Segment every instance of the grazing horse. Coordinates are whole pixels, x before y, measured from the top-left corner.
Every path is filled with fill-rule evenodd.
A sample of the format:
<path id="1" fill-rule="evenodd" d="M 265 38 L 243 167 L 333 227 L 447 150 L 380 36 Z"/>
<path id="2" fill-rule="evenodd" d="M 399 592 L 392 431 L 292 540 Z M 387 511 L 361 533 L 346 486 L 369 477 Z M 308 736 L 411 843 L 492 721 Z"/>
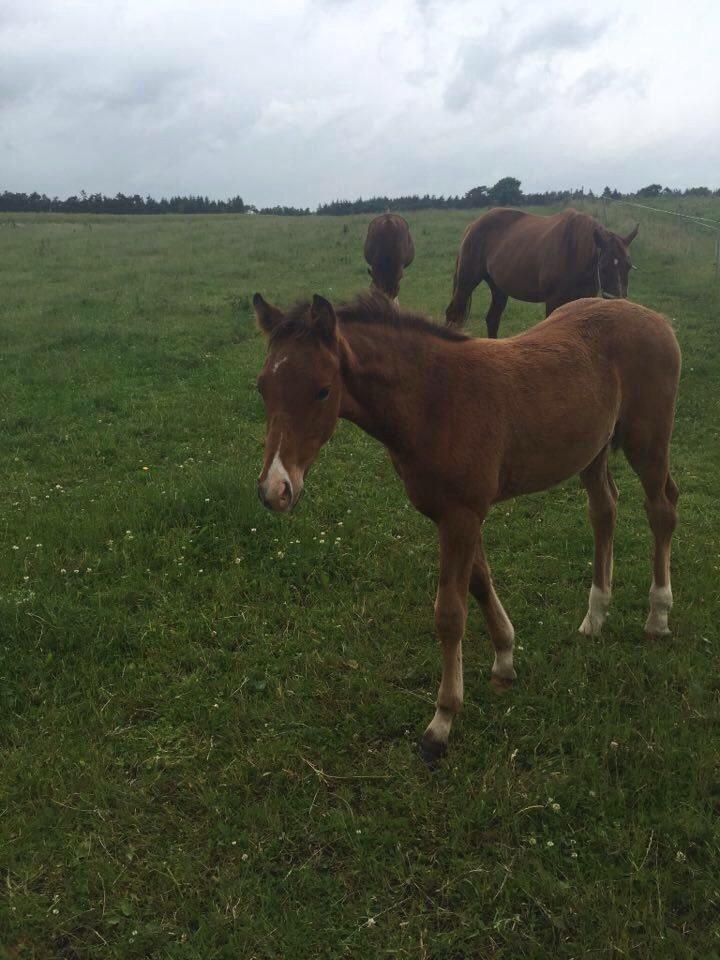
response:
<path id="1" fill-rule="evenodd" d="M 371 287 L 385 293 L 390 300 L 398 298 L 400 282 L 404 268 L 409 266 L 414 258 L 414 246 L 407 221 L 399 215 L 387 212 L 376 217 L 370 222 L 364 246 L 364 256 L 369 266 L 368 272 L 371 278 Z"/>
<path id="2" fill-rule="evenodd" d="M 435 605 L 435 624 L 442 649 L 443 669 L 435 714 L 422 739 L 423 755 L 431 761 L 445 751 L 451 725 L 463 700 L 462 639 L 466 623 L 468 590 L 480 604 L 495 653 L 492 675 L 498 686 L 514 680 L 513 651 L 514 629 L 495 591 L 482 546 L 481 527 L 492 503 L 549 488 L 577 473 L 586 490 L 594 539 L 594 565 L 587 613 L 579 629 L 582 634 L 599 634 L 611 599 L 612 548 L 617 492 L 608 465 L 610 446 L 620 446 L 644 487 L 646 511 L 654 542 L 646 634 L 666 636 L 671 605 L 670 546 L 676 519 L 677 488 L 669 472 L 669 449 L 680 364 L 680 351 L 670 324 L 659 314 L 626 300 L 583 299 L 566 305 L 531 330 L 504 340 L 475 339 L 396 308 L 382 296 L 367 296 L 337 309 L 319 295 L 285 313 L 254 295 L 256 318 L 269 343 L 258 384 L 267 416 L 264 461 L 257 485 L 262 504 L 276 511 L 289 512 L 301 495 L 306 471 L 333 432 L 339 417 L 348 419 L 384 444 L 414 506 L 437 524 L 440 549 L 439 583 Z"/>
<path id="3" fill-rule="evenodd" d="M 486 318 L 488 337 L 495 338 L 508 297 L 528 302 L 546 302 L 546 317 L 559 306 L 576 299 L 601 295 L 608 299 L 627 297 L 629 271 L 633 267 L 627 250 L 639 230 L 639 225 L 625 238 L 609 231 L 589 215 L 570 209 L 548 217 L 543 217 L 508 208 L 495 208 L 473 222 L 464 233 L 457 258 L 453 284 L 453 296 L 446 310 L 446 322 L 461 327 L 468 319 L 473 291 L 484 279 L 490 288 L 492 299 Z"/>

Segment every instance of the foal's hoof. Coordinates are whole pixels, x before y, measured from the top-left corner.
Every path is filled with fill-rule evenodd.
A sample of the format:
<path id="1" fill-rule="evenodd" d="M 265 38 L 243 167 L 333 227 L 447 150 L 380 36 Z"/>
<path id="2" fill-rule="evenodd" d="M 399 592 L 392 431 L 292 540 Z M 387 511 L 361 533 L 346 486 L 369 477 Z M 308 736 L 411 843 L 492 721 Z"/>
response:
<path id="1" fill-rule="evenodd" d="M 421 739 L 419 747 L 420 755 L 422 759 L 428 767 L 434 767 L 445 755 L 447 751 L 447 741 L 440 741 L 425 733 Z"/>
<path id="2" fill-rule="evenodd" d="M 588 613 L 578 629 L 578 633 L 579 633 L 585 636 L 598 636 L 601 634 L 602 622 L 599 623 L 593 620 Z"/>
<path id="3" fill-rule="evenodd" d="M 646 630 L 644 632 L 644 640 L 647 642 L 657 642 L 666 639 L 671 636 L 671 631 L 667 629 L 661 632 L 653 632 Z"/>

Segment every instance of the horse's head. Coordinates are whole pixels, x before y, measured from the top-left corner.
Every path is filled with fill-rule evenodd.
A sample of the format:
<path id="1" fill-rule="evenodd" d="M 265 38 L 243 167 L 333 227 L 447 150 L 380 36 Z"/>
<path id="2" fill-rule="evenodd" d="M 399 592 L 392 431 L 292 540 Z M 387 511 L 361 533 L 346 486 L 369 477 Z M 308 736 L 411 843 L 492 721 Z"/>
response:
<path id="1" fill-rule="evenodd" d="M 594 238 L 598 253 L 598 267 L 599 293 L 604 297 L 610 299 L 627 297 L 629 272 L 633 268 L 629 253 L 629 247 L 636 236 L 639 228 L 639 223 L 625 238 L 606 230 L 595 229 Z"/>
<path id="2" fill-rule="evenodd" d="M 403 271 L 402 267 L 393 268 L 384 264 L 374 264 L 367 271 L 371 279 L 371 291 L 383 294 L 392 300 L 396 299 L 399 294 L 400 283 L 403 275 Z"/>
<path id="3" fill-rule="evenodd" d="M 339 415 L 341 392 L 340 362 L 336 314 L 328 301 L 316 295 L 311 304 L 300 305 L 287 314 L 266 302 L 259 293 L 254 295 L 253 303 L 258 324 L 268 340 L 267 355 L 257 383 L 266 411 L 266 431 L 264 461 L 258 480 L 258 495 L 266 507 L 281 512 L 289 511 L 296 503 L 303 489 L 304 474 L 334 430 Z"/>

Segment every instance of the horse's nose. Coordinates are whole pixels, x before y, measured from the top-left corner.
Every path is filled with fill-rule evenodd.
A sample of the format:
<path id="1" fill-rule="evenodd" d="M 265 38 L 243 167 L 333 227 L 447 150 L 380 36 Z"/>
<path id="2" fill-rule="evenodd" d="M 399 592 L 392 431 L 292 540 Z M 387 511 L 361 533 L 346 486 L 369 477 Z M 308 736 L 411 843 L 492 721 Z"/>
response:
<path id="1" fill-rule="evenodd" d="M 280 502 L 284 505 L 290 505 L 292 500 L 292 488 L 290 483 L 288 480 L 284 480 L 282 486 L 282 491 L 279 498 Z"/>
<path id="2" fill-rule="evenodd" d="M 270 484 L 267 479 L 263 482 L 258 482 L 258 495 L 261 502 L 266 508 L 277 511 L 287 511 L 292 507 L 293 501 L 293 490 L 291 482 L 287 479 L 282 478 Z"/>

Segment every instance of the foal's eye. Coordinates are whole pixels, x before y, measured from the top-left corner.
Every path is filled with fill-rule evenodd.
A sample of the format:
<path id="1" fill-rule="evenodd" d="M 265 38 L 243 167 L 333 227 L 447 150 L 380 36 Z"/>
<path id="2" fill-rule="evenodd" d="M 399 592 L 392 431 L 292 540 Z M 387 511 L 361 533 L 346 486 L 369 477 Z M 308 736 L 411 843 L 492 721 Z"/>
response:
<path id="1" fill-rule="evenodd" d="M 330 387 L 324 387 L 318 391 L 317 398 L 319 400 L 325 400 L 329 395 L 330 391 Z"/>

